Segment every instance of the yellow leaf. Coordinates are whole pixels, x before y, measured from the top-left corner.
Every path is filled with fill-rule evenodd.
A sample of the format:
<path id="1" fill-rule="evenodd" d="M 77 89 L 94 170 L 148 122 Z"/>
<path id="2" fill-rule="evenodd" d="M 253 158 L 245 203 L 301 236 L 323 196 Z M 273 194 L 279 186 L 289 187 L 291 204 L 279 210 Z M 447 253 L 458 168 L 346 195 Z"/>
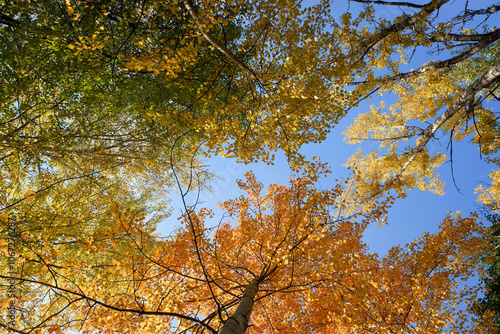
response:
<path id="1" fill-rule="evenodd" d="M 2 246 L 4 247 L 0 247 L 0 252 L 2 252 L 6 255 L 4 256 L 9 256 L 8 251 L 8 247 L 6 246 Z"/>
<path id="2" fill-rule="evenodd" d="M 71 15 L 72 15 L 74 11 L 72 7 L 68 7 L 67 10 L 68 14 Z"/>
<path id="3" fill-rule="evenodd" d="M 25 200 L 28 202 L 34 201 L 32 200 L 35 199 L 31 196 L 36 192 L 32 190 L 28 190 L 24 195 Z"/>
<path id="4" fill-rule="evenodd" d="M 2 221 L 7 222 L 9 217 L 7 214 L 0 214 L 0 221 Z"/>
<path id="5" fill-rule="evenodd" d="M 48 271 L 48 267 L 47 266 L 43 266 L 41 270 L 43 272 L 47 272 Z"/>

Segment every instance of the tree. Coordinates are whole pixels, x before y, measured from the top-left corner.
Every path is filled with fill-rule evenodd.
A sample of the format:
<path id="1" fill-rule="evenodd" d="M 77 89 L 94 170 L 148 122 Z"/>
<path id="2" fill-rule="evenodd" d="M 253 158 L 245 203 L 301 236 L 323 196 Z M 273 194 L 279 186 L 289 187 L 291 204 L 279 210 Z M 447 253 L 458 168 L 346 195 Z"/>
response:
<path id="1" fill-rule="evenodd" d="M 153 147 L 164 148 L 181 137 L 186 148 L 203 143 L 203 153 L 236 157 L 244 162 L 263 160 L 272 164 L 273 152 L 283 150 L 293 165 L 307 164 L 299 149 L 305 144 L 324 140 L 329 131 L 347 111 L 375 92 L 392 92 L 400 96 L 391 113 L 380 110 L 361 116 L 346 134 L 352 142 L 368 139 L 380 140 L 385 153 L 356 154 L 347 164 L 356 165 L 358 194 L 368 197 L 383 190 L 395 189 L 403 196 L 406 187 L 441 191 L 441 182 L 434 169 L 446 159 L 441 153 L 430 157 L 425 148 L 438 130 L 449 131 L 457 141 L 473 131 L 466 121 L 473 115 L 477 126 L 488 130 L 487 134 L 477 134 L 475 141 L 495 138 L 490 114 L 481 104 L 489 89 L 495 86 L 498 75 L 496 63 L 492 62 L 465 76 L 463 68 L 495 50 L 494 44 L 500 35 L 496 28 L 481 34 L 466 28 L 480 15 L 495 15 L 498 6 L 466 11 L 445 23 L 436 13 L 449 5 L 449 1 L 434 0 L 426 4 L 357 1 L 361 3 L 388 6 L 397 5 L 417 12 L 413 14 L 404 13 L 391 22 L 378 19 L 376 10 L 368 6 L 353 19 L 349 12 L 336 19 L 330 11 L 329 1 L 302 7 L 300 1 L 242 1 L 237 4 L 187 1 L 158 2 L 61 3 L 48 1 L 40 5 L 25 3 L 10 3 L 2 9 L 3 72 L 6 76 L 5 96 L 9 96 L 6 110 L 17 110 L 14 118 L 27 112 L 28 119 L 37 119 L 47 109 L 63 110 L 55 115 L 71 122 L 80 113 L 69 110 L 87 110 L 101 123 L 118 115 L 126 120 L 122 129 L 133 124 L 133 133 L 143 134 L 144 138 L 132 138 Z M 439 50 L 447 59 L 419 66 L 417 70 L 405 72 L 403 66 L 414 49 Z M 50 137 L 35 151 L 58 156 L 66 147 L 53 147 L 58 138 Z M 399 149 L 397 144 L 410 139 L 417 141 L 409 151 Z M 6 140 L 6 147 L 20 147 L 20 143 Z M 415 121 L 433 123 L 426 130 Z M 102 143 L 98 149 L 110 148 Z M 448 57 L 445 52 L 458 52 Z M 80 135 L 64 134 L 80 139 Z"/>
<path id="2" fill-rule="evenodd" d="M 187 174 L 200 172 L 202 164 L 196 154 L 202 141 L 190 119 L 201 110 L 195 98 L 206 82 L 212 81 L 212 92 L 209 98 L 222 99 L 225 93 L 220 91 L 227 84 L 229 71 L 220 76 L 215 74 L 231 66 L 218 60 L 210 50 L 200 45 L 185 21 L 184 13 L 171 4 L 151 2 L 72 2 L 45 1 L 36 3 L 22 2 L 9 2 L 2 6 L 0 14 L 0 64 L 2 101 L 0 116 L 0 172 L 3 182 L 0 188 L 0 201 L 4 214 L 13 214 L 28 189 L 38 194 L 53 190 L 59 184 L 80 180 L 96 185 L 99 191 L 114 183 L 133 189 L 152 200 L 165 194 L 172 185 L 171 168 L 175 165 L 178 174 L 182 174 L 180 168 Z M 228 43 L 239 37 L 239 28 L 232 23 L 223 31 Z M 157 115 L 163 115 L 161 120 L 157 120 Z"/>
<path id="3" fill-rule="evenodd" d="M 46 233 L 22 232 L 27 216 L 0 217 L 5 221 L 20 224 L 17 234 L 15 271 L 0 274 L 3 279 L 14 279 L 22 294 L 15 304 L 18 316 L 11 326 L 4 320 L 1 326 L 20 333 L 65 332 L 70 329 L 104 333 L 120 332 L 155 333 L 176 332 L 243 333 L 249 325 L 253 332 L 307 333 L 374 332 L 410 332 L 441 333 L 445 326 L 467 333 L 465 321 L 467 313 L 453 305 L 475 298 L 478 287 L 463 290 L 458 286 L 459 279 L 466 279 L 474 273 L 478 255 L 486 246 L 480 236 L 483 230 L 476 218 L 448 217 L 441 225 L 441 232 L 425 235 L 405 247 L 395 246 L 383 259 L 371 253 L 361 239 L 363 232 L 370 223 L 383 219 L 392 198 L 388 198 L 362 213 L 345 215 L 339 197 L 344 192 L 339 183 L 329 190 L 318 190 L 314 183 L 329 172 L 323 164 L 316 162 L 296 177 L 291 178 L 289 186 L 271 185 L 264 194 L 262 186 L 250 172 L 239 185 L 247 195 L 220 204 L 227 212 L 224 220 L 212 227 L 206 223 L 213 218 L 212 210 L 187 207 L 179 227 L 166 239 L 153 234 L 156 219 L 146 219 L 147 212 L 131 207 L 125 202 L 108 205 L 100 202 L 99 224 L 82 235 L 74 234 L 70 243 L 64 229 L 53 228 L 62 217 L 54 217 L 52 226 L 42 225 Z M 481 332 L 481 327 L 476 324 L 469 332 Z M 7 256 L 2 256 L 2 268 L 6 267 Z M 11 300 L 3 300 L 4 309 Z"/>
<path id="4" fill-rule="evenodd" d="M 498 239 L 500 235 L 498 220 L 500 218 L 495 214 L 489 214 L 485 216 L 491 224 L 487 232 L 487 236 L 490 240 L 492 247 L 491 251 L 485 254 L 483 261 L 486 271 L 485 277 L 483 279 L 486 291 L 484 297 L 479 299 L 474 306 L 474 313 L 479 316 L 479 321 L 486 323 L 491 322 L 491 325 L 494 329 L 494 333 L 500 333 L 500 297 L 498 294 L 500 283 L 500 262 L 499 260 L 500 252 Z"/>
<path id="5" fill-rule="evenodd" d="M 479 288 L 460 290 L 457 281 L 473 275 L 477 256 L 487 247 L 475 218 L 447 217 L 438 234 L 427 234 L 406 247 L 396 247 L 383 259 L 369 252 L 361 237 L 369 223 L 382 221 L 392 199 L 386 192 L 394 188 L 403 196 L 405 187 L 440 188 L 433 169 L 444 157 L 430 157 L 424 150 L 438 128 L 447 128 L 456 137 L 465 136 L 465 105 L 481 115 L 481 92 L 494 96 L 498 75 L 498 63 L 481 67 L 479 75 L 467 70 L 478 51 L 494 50 L 499 31 L 453 33 L 453 24 L 436 25 L 432 18 L 448 1 L 435 0 L 426 5 L 402 4 L 419 10 L 413 15 L 402 15 L 393 22 L 379 21 L 369 6 L 353 20 L 348 12 L 339 20 L 330 13 L 330 0 L 302 8 L 300 1 L 197 1 L 146 1 L 8 2 L 0 10 L 0 70 L 2 75 L 1 134 L 1 225 L 10 238 L 2 242 L 5 292 L 18 291 L 1 303 L 5 309 L 19 311 L 14 323 L 4 319 L 1 328 L 16 332 L 61 332 L 80 328 L 88 332 L 208 332 L 243 331 L 249 324 L 260 332 L 441 332 L 446 325 L 465 333 L 467 312 L 453 307 L 453 302 L 472 301 Z M 271 164 L 276 150 L 283 150 L 295 169 L 305 168 L 303 176 L 292 179 L 289 187 L 273 185 L 266 194 L 251 174 L 240 185 L 248 195 L 222 205 L 233 219 L 210 228 L 211 211 L 185 205 L 182 226 L 166 239 L 154 234 L 155 225 L 168 215 L 155 206 L 172 184 L 188 182 L 187 190 L 203 184 L 203 173 L 198 166 L 198 153 L 231 155 L 245 162 L 263 160 Z M 299 150 L 303 144 L 321 141 L 344 114 L 376 90 L 400 93 L 399 108 L 415 103 L 413 96 L 420 96 L 417 114 L 406 115 L 406 109 L 388 118 L 381 112 L 373 112 L 373 121 L 356 123 L 350 130 L 394 140 L 385 159 L 356 157 L 353 181 L 346 192 L 340 185 L 322 192 L 313 186 L 325 166 L 305 160 Z M 434 45 L 458 50 L 458 55 L 403 74 L 391 57 L 395 51 Z M 397 154 L 397 142 L 412 137 L 422 137 L 409 154 Z M 408 121 L 432 119 L 432 127 L 420 130 Z M 492 116 L 485 111 L 477 123 L 491 123 Z M 464 12 L 463 20 L 482 14 L 480 10 Z M 486 324 L 475 324 L 474 332 L 487 331 Z M 376 77 L 378 69 L 386 67 L 389 73 Z M 453 42 L 472 43 L 463 50 Z M 431 84 L 422 87 L 422 82 L 439 84 L 434 92 Z M 448 110 L 438 117 L 439 108 Z M 496 5 L 485 11 L 495 13 Z"/>
<path id="6" fill-rule="evenodd" d="M 496 164 L 497 138 L 497 118 L 486 101 L 495 100 L 500 74 L 500 65 L 498 61 L 498 41 L 500 33 L 496 27 L 485 27 L 483 33 L 474 30 L 479 18 L 491 19 L 498 12 L 498 6 L 493 5 L 479 9 L 469 9 L 466 4 L 465 11 L 461 12 L 459 6 L 451 6 L 449 1 L 432 1 L 423 5 L 411 3 L 360 0 L 355 2 L 372 4 L 376 7 L 367 6 L 359 17 L 353 21 L 346 13 L 345 35 L 343 41 L 351 47 L 350 55 L 361 54 L 359 62 L 362 66 L 358 73 L 363 79 L 359 81 L 352 80 L 349 84 L 354 86 L 353 93 L 366 97 L 374 92 L 395 94 L 398 100 L 387 109 L 383 103 L 380 107 L 372 107 L 369 112 L 360 115 L 344 134 L 348 143 L 358 143 L 365 140 L 379 142 L 379 152 L 364 152 L 360 150 L 350 158 L 347 165 L 355 166 L 357 175 L 355 188 L 361 196 L 370 197 L 393 189 L 401 196 L 405 196 L 407 189 L 417 188 L 442 194 L 443 184 L 435 169 L 444 163 L 446 156 L 443 152 L 429 152 L 428 146 L 440 132 L 449 135 L 451 143 L 467 138 L 479 144 L 481 152 L 490 157 L 490 162 Z M 488 189 L 478 188 L 481 193 L 478 200 L 495 208 L 497 199 L 496 170 L 492 175 L 492 187 Z M 391 21 L 377 19 L 377 7 L 398 5 L 404 13 Z M 423 51 L 442 56 L 425 64 L 416 64 L 417 55 Z M 444 12 L 454 13 L 451 19 L 441 19 Z M 407 64 L 417 69 L 405 71 Z M 376 69 L 385 69 L 379 75 Z"/>
<path id="7" fill-rule="evenodd" d="M 236 157 L 245 162 L 260 160 L 272 161 L 272 152 L 283 149 L 292 161 L 303 162 L 298 150 L 303 144 L 324 139 L 328 131 L 343 114 L 344 99 L 342 90 L 331 91 L 328 87 L 333 70 L 324 67 L 316 72 L 310 70 L 320 65 L 326 47 L 310 37 L 328 34 L 322 31 L 329 12 L 328 0 L 302 9 L 300 2 L 242 1 L 238 6 L 220 1 L 169 1 L 161 2 L 145 0 L 141 2 L 101 2 L 85 1 L 80 3 L 48 1 L 41 4 L 9 3 L 1 9 L 3 72 L 7 77 L 4 95 L 8 96 L 6 108 L 17 109 L 20 114 L 31 108 L 61 108 L 70 105 L 77 110 L 88 108 L 89 101 L 96 106 L 96 116 L 128 115 L 140 129 L 152 123 L 166 127 L 165 132 L 173 137 L 188 134 L 204 144 L 208 151 Z M 20 93 L 26 103 L 15 102 Z M 69 110 L 59 118 L 64 119 Z"/>

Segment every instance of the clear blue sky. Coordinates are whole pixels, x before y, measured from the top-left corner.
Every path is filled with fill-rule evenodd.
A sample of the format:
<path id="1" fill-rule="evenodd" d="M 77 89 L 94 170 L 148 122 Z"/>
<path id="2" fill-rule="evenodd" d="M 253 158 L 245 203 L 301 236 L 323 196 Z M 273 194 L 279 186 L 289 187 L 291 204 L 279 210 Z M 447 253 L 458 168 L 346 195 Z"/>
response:
<path id="1" fill-rule="evenodd" d="M 479 208 L 474 190 L 480 182 L 488 182 L 488 175 L 493 167 L 480 158 L 478 146 L 465 142 L 453 144 L 453 166 L 456 185 L 460 189 L 460 193 L 453 183 L 449 161 L 438 170 L 446 184 L 444 197 L 417 190 L 409 191 L 407 198 L 398 200 L 389 213 L 389 224 L 383 227 L 373 224 L 366 233 L 365 240 L 372 250 L 382 255 L 393 245 L 409 243 L 426 231 L 437 231 L 437 227 L 448 211 L 454 212 L 459 211 L 465 216 Z M 245 170 L 252 170 L 258 179 L 267 186 L 273 183 L 287 184 L 291 172 L 283 155 L 278 152 L 274 166 L 258 163 L 246 165 L 236 163 L 234 159 L 213 158 L 207 161 L 211 171 L 220 177 L 212 182 L 213 192 L 202 192 L 201 196 L 202 206 L 215 209 L 217 202 L 237 197 L 242 194 L 236 184 L 236 179 L 242 179 Z M 348 171 L 343 165 L 349 156 L 354 153 L 359 146 L 348 145 L 343 140 L 342 133 L 358 114 L 367 111 L 370 104 L 377 105 L 383 100 L 389 104 L 394 97 L 380 97 L 376 96 L 351 111 L 332 131 L 324 143 L 307 145 L 300 151 L 308 157 L 317 156 L 330 165 L 333 171 L 332 182 L 323 186 L 326 188 L 332 185 L 334 179 L 349 176 Z M 401 9 L 396 6 L 375 6 L 377 16 L 391 21 L 401 14 Z M 457 15 L 464 6 L 466 1 L 458 0 L 446 6 L 452 6 L 453 12 L 446 8 L 442 9 L 438 15 L 448 20 L 450 15 Z M 431 60 L 438 60 L 439 54 L 417 54 L 407 68 L 416 67 Z M 449 138 L 443 135 L 438 142 L 428 144 L 429 149 L 449 153 L 448 146 Z M 348 1 L 334 1 L 333 9 L 340 15 L 348 9 Z M 174 196 L 173 201 L 174 209 L 173 218 L 180 216 L 180 196 Z M 169 219 L 158 230 L 167 235 L 173 228 L 171 224 L 177 220 Z M 489 4 L 474 1 L 469 3 L 469 8 L 478 9 L 485 7 Z M 348 10 L 355 12 L 363 7 L 359 3 L 351 2 Z M 220 217 L 213 218 L 215 225 L 223 214 L 219 211 Z M 317 1 L 305 1 L 306 6 Z M 424 4 L 428 1 L 415 1 L 415 3 Z M 370 143 L 364 143 L 365 147 L 370 148 Z"/>
<path id="2" fill-rule="evenodd" d="M 446 184 L 445 189 L 445 195 L 441 196 L 417 190 L 409 190 L 407 198 L 397 200 L 394 206 L 389 211 L 388 225 L 381 227 L 376 222 L 369 228 L 364 239 L 369 245 L 371 250 L 383 256 L 390 247 L 399 244 L 403 245 L 421 236 L 424 231 L 437 231 L 438 224 L 443 220 L 448 211 L 454 212 L 459 211 L 465 216 L 479 208 L 474 190 L 479 183 L 488 181 L 487 175 L 491 172 L 491 165 L 480 159 L 477 145 L 466 142 L 454 143 L 453 150 L 453 165 L 456 184 L 461 193 L 456 188 L 452 180 L 450 164 L 446 163 L 439 170 Z M 200 207 L 216 208 L 217 202 L 234 198 L 242 194 L 236 184 L 236 179 L 242 179 L 245 171 L 252 170 L 258 179 L 267 186 L 273 183 L 287 184 L 292 173 L 282 153 L 277 155 L 277 159 L 272 167 L 263 163 L 256 163 L 247 165 L 238 163 L 233 159 L 225 159 L 218 156 L 207 161 L 211 171 L 220 178 L 212 181 L 213 192 L 202 192 L 200 198 Z M 309 157 L 317 156 L 330 165 L 333 171 L 330 180 L 321 181 L 321 185 L 325 188 L 331 187 L 335 179 L 349 176 L 348 170 L 343 165 L 347 159 L 360 146 L 354 145 L 349 145 L 343 141 L 342 131 L 351 124 L 353 119 L 358 113 L 365 112 L 370 104 L 378 104 L 378 97 L 362 104 L 354 110 L 337 125 L 324 143 L 308 145 L 301 151 Z M 447 152 L 448 138 L 443 136 L 438 143 L 430 144 L 438 151 Z M 172 222 L 178 223 L 176 219 L 169 219 L 159 228 L 160 232 L 167 234 L 172 230 Z M 174 198 L 174 209 L 173 216 L 180 216 L 180 198 Z M 222 216 L 222 212 L 218 211 L 220 217 L 215 217 L 213 223 L 217 224 Z M 194 204 L 192 196 L 190 204 Z M 367 142 L 364 147 L 369 147 Z"/>

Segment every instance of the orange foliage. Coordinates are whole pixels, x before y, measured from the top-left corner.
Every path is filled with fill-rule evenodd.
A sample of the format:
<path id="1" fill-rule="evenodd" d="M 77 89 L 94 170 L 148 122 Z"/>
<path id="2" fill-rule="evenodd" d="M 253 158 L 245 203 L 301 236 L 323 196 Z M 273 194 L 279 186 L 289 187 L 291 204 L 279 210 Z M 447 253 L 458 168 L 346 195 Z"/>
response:
<path id="1" fill-rule="evenodd" d="M 446 327 L 465 333 L 466 311 L 458 309 L 453 305 L 472 300 L 480 288 L 462 289 L 458 281 L 467 279 L 473 275 L 478 255 L 487 245 L 478 235 L 483 229 L 474 217 L 449 216 L 441 225 L 438 233 L 424 235 L 409 245 L 393 247 L 383 259 L 371 252 L 362 240 L 363 233 L 369 224 L 383 219 L 391 198 L 385 200 L 358 214 L 348 214 L 339 200 L 344 191 L 339 184 L 328 190 L 317 190 L 316 181 L 328 173 L 325 165 L 315 162 L 300 176 L 291 178 L 289 185 L 271 185 L 264 193 L 264 187 L 251 172 L 238 184 L 247 195 L 219 204 L 227 213 L 227 218 L 214 226 L 208 223 L 214 216 L 209 208 L 196 211 L 189 208 L 181 219 L 182 225 L 169 237 L 162 239 L 155 235 L 153 226 L 143 216 L 115 205 L 110 208 L 109 223 L 69 245 L 47 244 L 43 247 L 27 249 L 28 240 L 23 244 L 22 257 L 28 264 L 29 274 L 23 283 L 27 299 L 21 307 L 29 312 L 31 321 L 22 325 L 40 331 L 62 332 L 70 328 L 82 328 L 84 333 L 110 333 L 134 331 L 138 333 L 217 332 L 235 310 L 242 294 L 252 283 L 258 286 L 250 321 L 254 333 L 265 333 L 275 331 L 281 333 L 379 333 L 394 332 L 441 333 Z"/>

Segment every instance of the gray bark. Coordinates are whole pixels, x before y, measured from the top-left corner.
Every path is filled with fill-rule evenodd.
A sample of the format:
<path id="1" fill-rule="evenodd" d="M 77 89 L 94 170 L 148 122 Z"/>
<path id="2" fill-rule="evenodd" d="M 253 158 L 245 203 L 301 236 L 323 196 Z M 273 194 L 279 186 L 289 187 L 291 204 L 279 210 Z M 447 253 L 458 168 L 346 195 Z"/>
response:
<path id="1" fill-rule="evenodd" d="M 419 75 L 425 72 L 444 68 L 448 68 L 461 62 L 471 57 L 489 45 L 500 39 L 500 29 L 496 29 L 490 33 L 475 36 L 461 35 L 446 35 L 442 37 L 444 38 L 452 36 L 449 40 L 456 38 L 456 40 L 469 41 L 473 41 L 477 39 L 476 37 L 480 36 L 479 42 L 464 52 L 447 60 L 435 62 L 429 64 L 412 71 L 398 74 L 382 80 L 389 82 L 408 79 Z M 359 85 L 368 83 L 370 81 L 358 81 L 349 83 L 347 85 Z"/>
<path id="2" fill-rule="evenodd" d="M 392 179 L 383 185 L 381 189 L 386 189 L 394 184 L 401 176 L 410 165 L 417 155 L 423 151 L 431 138 L 433 138 L 438 129 L 448 120 L 467 106 L 470 102 L 474 100 L 476 94 L 485 89 L 489 89 L 500 80 L 500 62 L 498 62 L 487 71 L 472 84 L 467 89 L 453 105 L 430 124 L 424 131 L 423 139 L 420 144 L 411 151 L 411 155 L 409 159 Z"/>
<path id="3" fill-rule="evenodd" d="M 496 5 L 493 5 L 489 7 L 484 9 L 476 10 L 465 10 L 463 15 L 459 15 L 450 21 L 453 22 L 463 20 L 470 20 L 476 15 L 490 15 L 500 11 L 500 6 Z"/>
<path id="4" fill-rule="evenodd" d="M 258 290 L 259 281 L 258 278 L 254 278 L 246 288 L 234 313 L 225 323 L 218 333 L 219 334 L 241 334 L 245 332 L 248 327 L 249 322 L 254 303 L 254 299 Z"/>
<path id="5" fill-rule="evenodd" d="M 372 0 L 352 0 L 352 1 L 360 3 L 373 4 L 385 5 L 402 6 L 414 8 L 422 8 L 427 5 L 421 5 L 408 2 L 398 2 L 392 1 Z"/>

